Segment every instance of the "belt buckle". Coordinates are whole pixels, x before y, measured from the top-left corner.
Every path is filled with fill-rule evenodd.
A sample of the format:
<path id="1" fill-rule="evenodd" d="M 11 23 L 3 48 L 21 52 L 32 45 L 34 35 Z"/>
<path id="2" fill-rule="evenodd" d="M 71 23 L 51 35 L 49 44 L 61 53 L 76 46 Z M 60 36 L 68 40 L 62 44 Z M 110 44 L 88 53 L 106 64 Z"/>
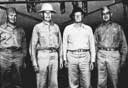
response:
<path id="1" fill-rule="evenodd" d="M 111 51 L 114 51 L 114 49 L 111 49 Z"/>
<path id="2" fill-rule="evenodd" d="M 110 49 L 108 48 L 105 49 L 108 51 L 110 51 Z"/>
<path id="3" fill-rule="evenodd" d="M 51 53 L 56 51 L 56 50 L 52 48 L 52 49 L 49 50 Z"/>
<path id="4" fill-rule="evenodd" d="M 55 52 L 55 50 L 53 49 L 51 49 L 51 52 Z"/>
<path id="5" fill-rule="evenodd" d="M 78 52 L 81 52 L 81 49 L 78 49 Z"/>
<path id="6" fill-rule="evenodd" d="M 114 51 L 114 49 L 112 48 L 107 48 L 107 51 Z"/>

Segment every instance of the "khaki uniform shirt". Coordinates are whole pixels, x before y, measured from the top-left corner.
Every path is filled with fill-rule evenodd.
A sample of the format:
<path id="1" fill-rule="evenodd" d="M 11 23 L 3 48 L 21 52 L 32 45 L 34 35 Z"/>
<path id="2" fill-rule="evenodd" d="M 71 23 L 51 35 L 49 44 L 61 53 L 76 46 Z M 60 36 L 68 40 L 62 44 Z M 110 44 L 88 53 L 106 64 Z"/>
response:
<path id="1" fill-rule="evenodd" d="M 127 52 L 127 43 L 124 32 L 123 31 L 122 27 L 118 24 L 110 21 L 111 22 L 103 23 L 96 29 L 96 30 L 94 34 L 95 36 L 95 40 L 97 51 L 98 49 L 99 48 L 103 48 L 101 47 L 105 48 L 103 47 L 108 48 L 118 48 L 120 53 L 121 53 L 121 54 L 125 59 Z"/>
<path id="2" fill-rule="evenodd" d="M 59 50 L 59 55 L 61 59 L 62 54 L 62 50 L 60 49 L 62 49 L 62 45 L 60 44 L 62 44 L 61 37 L 60 29 L 59 29 L 58 25 L 52 22 L 49 24 L 47 24 L 47 23 L 43 21 L 43 22 L 40 23 L 35 25 L 34 29 L 33 30 L 31 42 L 30 47 L 30 53 L 32 57 L 33 63 L 33 65 L 37 65 L 36 62 L 36 51 L 37 49 L 41 49 L 44 50 L 42 49 L 52 48 L 50 47 L 55 48 Z"/>
<path id="3" fill-rule="evenodd" d="M 0 26 L 0 47 L 1 49 L 5 49 L 11 47 L 13 47 L 20 48 L 20 49 L 24 55 L 25 57 L 27 53 L 27 51 L 26 38 L 25 33 L 23 29 L 23 28 L 18 27 L 9 25 L 10 24 L 6 23 Z"/>

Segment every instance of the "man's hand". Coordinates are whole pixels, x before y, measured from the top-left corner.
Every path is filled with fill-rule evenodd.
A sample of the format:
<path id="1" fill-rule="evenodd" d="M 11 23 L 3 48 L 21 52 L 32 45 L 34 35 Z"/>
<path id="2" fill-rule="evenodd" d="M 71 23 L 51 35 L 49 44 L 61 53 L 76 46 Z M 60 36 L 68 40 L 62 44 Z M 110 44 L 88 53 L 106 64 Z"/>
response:
<path id="1" fill-rule="evenodd" d="M 90 65 L 90 70 L 92 71 L 94 68 L 94 62 L 91 62 Z"/>
<path id="2" fill-rule="evenodd" d="M 64 64 L 67 69 L 68 67 L 68 61 L 66 60 L 64 60 Z"/>
<path id="3" fill-rule="evenodd" d="M 64 68 L 63 67 L 63 61 L 64 60 L 60 59 L 60 69 Z"/>
<path id="4" fill-rule="evenodd" d="M 122 69 L 125 65 L 125 61 L 121 60 L 120 62 L 120 66 Z"/>
<path id="5" fill-rule="evenodd" d="M 36 65 L 32 66 L 34 67 L 34 70 L 37 74 L 39 71 L 39 67 Z"/>
<path id="6" fill-rule="evenodd" d="M 125 65 L 127 56 L 126 55 L 122 55 L 121 58 L 120 62 L 120 66 L 121 68 L 125 66 L 123 65 Z"/>
<path id="7" fill-rule="evenodd" d="M 23 62 L 23 68 L 25 69 L 27 67 L 25 62 Z"/>

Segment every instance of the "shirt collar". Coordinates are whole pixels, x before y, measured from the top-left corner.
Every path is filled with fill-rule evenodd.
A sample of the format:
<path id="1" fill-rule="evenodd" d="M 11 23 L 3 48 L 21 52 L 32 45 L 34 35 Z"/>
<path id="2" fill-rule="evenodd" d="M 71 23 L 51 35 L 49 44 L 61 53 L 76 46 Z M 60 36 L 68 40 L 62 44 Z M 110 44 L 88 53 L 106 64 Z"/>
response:
<path id="1" fill-rule="evenodd" d="M 49 23 L 45 21 L 43 21 L 41 22 L 45 25 L 54 25 L 54 22 L 52 21 Z"/>
<path id="2" fill-rule="evenodd" d="M 74 25 L 72 26 L 77 27 L 83 27 L 83 23 L 79 23 L 78 25 L 78 23 L 74 23 Z"/>
<path id="3" fill-rule="evenodd" d="M 104 25 L 107 25 L 112 23 L 112 21 L 107 21 L 109 22 L 103 22 Z"/>
<path id="4" fill-rule="evenodd" d="M 8 23 L 6 23 L 6 27 L 11 27 L 9 28 L 15 29 L 17 27 Z"/>

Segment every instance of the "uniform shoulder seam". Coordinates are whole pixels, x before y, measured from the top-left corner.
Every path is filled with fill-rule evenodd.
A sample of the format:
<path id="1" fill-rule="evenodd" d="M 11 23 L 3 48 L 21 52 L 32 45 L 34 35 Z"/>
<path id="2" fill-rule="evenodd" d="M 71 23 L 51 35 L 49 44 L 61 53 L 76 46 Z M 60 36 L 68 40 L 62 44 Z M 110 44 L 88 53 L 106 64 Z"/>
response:
<path id="1" fill-rule="evenodd" d="M 84 24 L 82 25 L 86 28 L 88 28 L 88 30 L 92 30 L 92 27 L 88 25 Z"/>
<path id="2" fill-rule="evenodd" d="M 65 29 L 66 31 L 70 29 L 73 25 L 74 24 L 70 24 L 66 26 Z"/>

